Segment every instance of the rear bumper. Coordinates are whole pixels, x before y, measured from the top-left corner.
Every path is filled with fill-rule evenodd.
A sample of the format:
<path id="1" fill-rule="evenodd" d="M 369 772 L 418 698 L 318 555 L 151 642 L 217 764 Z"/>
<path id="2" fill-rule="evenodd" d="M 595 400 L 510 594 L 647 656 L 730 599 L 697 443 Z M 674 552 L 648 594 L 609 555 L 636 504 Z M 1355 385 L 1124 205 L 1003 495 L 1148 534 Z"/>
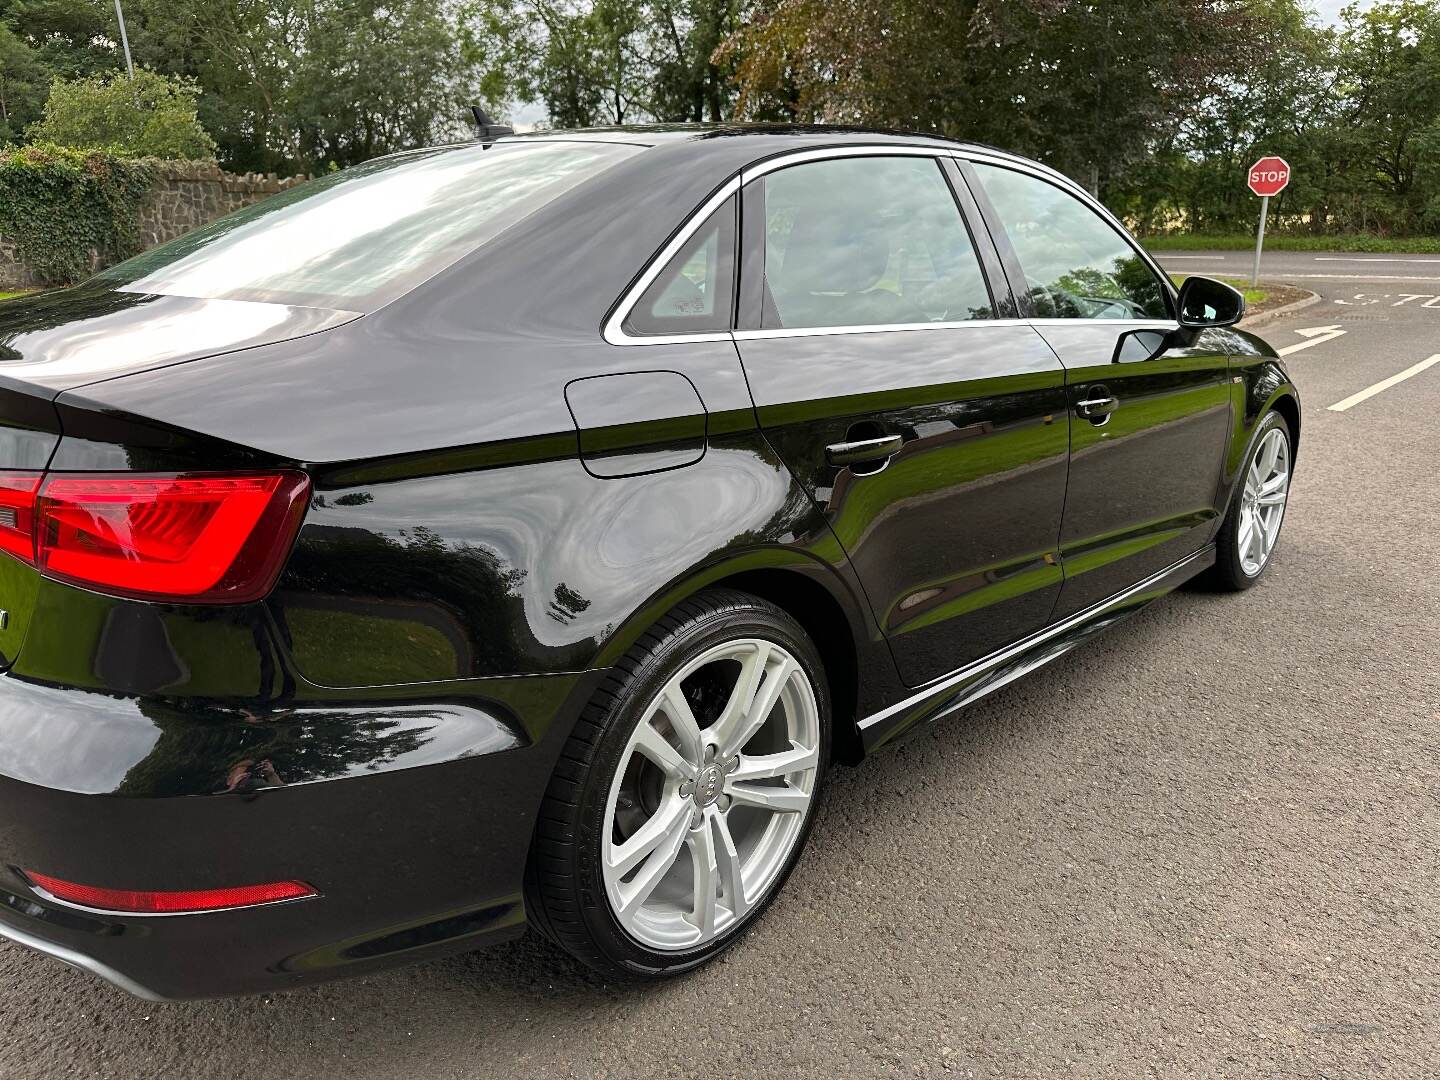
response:
<path id="1" fill-rule="evenodd" d="M 466 949 L 517 934 L 524 926 L 523 875 L 536 813 L 561 746 L 603 672 L 471 681 L 444 701 L 375 701 L 361 707 L 310 703 L 264 712 L 151 702 L 0 677 L 0 935 L 94 973 L 143 998 L 176 999 L 271 991 Z M 77 909 L 30 887 L 22 868 L 89 885 L 123 889 L 189 890 L 297 879 L 312 883 L 319 896 L 244 909 L 177 915 L 124 915 Z"/>

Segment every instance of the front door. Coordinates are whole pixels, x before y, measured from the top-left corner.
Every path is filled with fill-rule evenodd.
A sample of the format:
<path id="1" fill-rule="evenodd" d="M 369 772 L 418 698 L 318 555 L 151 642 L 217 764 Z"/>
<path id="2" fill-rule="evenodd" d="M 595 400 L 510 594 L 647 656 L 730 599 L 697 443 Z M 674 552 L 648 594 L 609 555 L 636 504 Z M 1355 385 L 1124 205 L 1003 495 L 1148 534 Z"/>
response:
<path id="1" fill-rule="evenodd" d="M 746 184 L 743 207 L 742 298 L 741 326 L 736 336 L 762 428 L 780 456 L 827 514 L 836 538 L 851 559 L 906 683 L 919 686 L 1044 626 L 1061 587 L 1057 547 L 1064 497 L 1068 436 L 1063 368 L 1042 337 L 1013 315 L 994 249 L 981 227 L 973 240 L 960 206 L 973 206 L 952 162 L 873 150 L 856 155 L 852 147 L 841 156 L 775 168 Z M 1000 279 L 1001 295 L 991 296 L 985 265 Z"/>
<path id="2" fill-rule="evenodd" d="M 1221 507 L 1217 506 L 1218 480 L 1231 427 L 1227 355 L 1221 334 L 1202 334 L 1188 347 L 1156 348 L 1176 326 L 1171 291 L 1127 238 L 1079 196 L 1044 177 L 998 164 L 973 163 L 1011 272 L 1022 276 L 1034 325 L 1067 369 L 1071 452 L 1069 482 L 1060 542 L 1066 582 L 1054 615 L 1057 619 L 1095 604 L 1198 551 L 1213 537 Z"/>

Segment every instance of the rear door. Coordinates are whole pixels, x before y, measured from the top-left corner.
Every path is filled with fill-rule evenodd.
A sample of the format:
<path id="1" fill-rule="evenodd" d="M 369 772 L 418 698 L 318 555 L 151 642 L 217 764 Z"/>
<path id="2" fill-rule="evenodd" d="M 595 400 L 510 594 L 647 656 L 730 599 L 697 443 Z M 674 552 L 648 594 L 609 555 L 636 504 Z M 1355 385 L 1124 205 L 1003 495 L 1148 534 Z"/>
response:
<path id="1" fill-rule="evenodd" d="M 1060 540 L 1066 582 L 1054 615 L 1057 619 L 1090 606 L 1196 552 L 1212 539 L 1220 510 L 1217 503 L 1221 463 L 1231 427 L 1227 353 L 1222 334 L 1202 334 L 1188 347 L 1152 348 L 1175 328 L 1172 290 L 1133 243 L 1097 207 L 1061 181 L 1006 162 L 977 160 L 971 164 L 980 186 L 976 193 L 997 238 L 1012 279 L 1025 282 L 1021 304 L 1029 309 L 1034 325 L 1067 369 L 1071 450 L 1068 490 Z M 1125 336 L 1136 329 L 1152 331 L 1141 339 Z"/>
<path id="2" fill-rule="evenodd" d="M 786 464 L 810 491 L 852 561 L 905 680 L 913 686 L 934 679 L 1045 625 L 1061 586 L 1057 544 L 1064 498 L 1068 439 L 1063 369 L 1050 348 L 1015 312 L 984 228 L 968 229 L 962 205 L 975 210 L 954 163 L 926 152 L 854 147 L 799 154 L 746 173 L 742 212 L 741 322 L 736 337 L 763 430 Z M 990 277 L 1001 281 L 1001 292 L 991 295 Z"/>

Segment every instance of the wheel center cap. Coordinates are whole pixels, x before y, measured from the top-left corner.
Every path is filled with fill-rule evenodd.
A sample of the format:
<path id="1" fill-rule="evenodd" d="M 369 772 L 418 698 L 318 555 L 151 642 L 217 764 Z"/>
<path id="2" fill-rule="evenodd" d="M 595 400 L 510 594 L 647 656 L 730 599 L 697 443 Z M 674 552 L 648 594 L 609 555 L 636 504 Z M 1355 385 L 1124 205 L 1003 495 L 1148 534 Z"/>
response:
<path id="1" fill-rule="evenodd" d="M 722 793 L 724 774 L 718 764 L 712 764 L 701 770 L 696 778 L 694 796 L 696 804 L 701 807 L 706 807 L 716 802 Z"/>

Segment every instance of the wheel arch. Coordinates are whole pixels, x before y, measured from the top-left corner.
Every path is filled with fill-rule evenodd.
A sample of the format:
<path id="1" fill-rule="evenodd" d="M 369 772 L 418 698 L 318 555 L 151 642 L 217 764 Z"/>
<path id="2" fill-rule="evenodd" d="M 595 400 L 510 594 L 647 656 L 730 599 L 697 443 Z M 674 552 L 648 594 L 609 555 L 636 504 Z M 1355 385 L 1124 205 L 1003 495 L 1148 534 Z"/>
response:
<path id="1" fill-rule="evenodd" d="M 1289 390 L 1282 390 L 1272 400 L 1267 411 L 1276 411 L 1285 419 L 1290 429 L 1292 444 L 1291 448 L 1292 460 L 1297 456 L 1301 430 L 1302 414 L 1297 397 Z"/>
<path id="2" fill-rule="evenodd" d="M 782 569 L 760 569 L 741 571 L 712 584 L 735 589 L 767 601 L 782 609 L 800 624 L 820 654 L 830 695 L 832 716 L 832 758 L 850 764 L 858 762 L 864 753 L 858 726 L 859 666 L 856 645 L 847 614 L 839 601 L 810 575 Z"/>
<path id="3" fill-rule="evenodd" d="M 833 708 L 832 757 L 838 761 L 852 765 L 865 756 L 858 726 L 865 689 L 888 695 L 885 685 L 896 678 L 887 650 L 871 628 L 864 599 L 842 573 L 819 558 L 791 549 L 761 549 L 738 554 L 733 558 L 700 569 L 659 592 L 612 634 L 596 659 L 596 667 L 612 664 L 661 618 L 679 604 L 708 588 L 731 588 L 776 605 L 797 621 L 819 651 Z M 865 675 L 874 675 L 874 686 L 865 688 Z M 877 651 L 885 651 L 885 660 L 877 659 Z"/>

